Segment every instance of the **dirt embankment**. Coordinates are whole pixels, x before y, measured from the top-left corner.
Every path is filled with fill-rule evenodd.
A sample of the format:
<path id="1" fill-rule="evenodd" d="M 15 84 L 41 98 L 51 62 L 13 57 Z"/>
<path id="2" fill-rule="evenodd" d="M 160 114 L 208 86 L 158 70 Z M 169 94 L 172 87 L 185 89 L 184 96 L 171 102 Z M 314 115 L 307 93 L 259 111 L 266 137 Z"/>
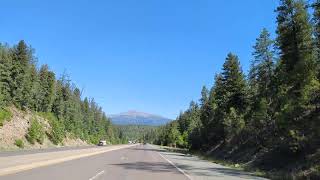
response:
<path id="1" fill-rule="evenodd" d="M 32 120 L 35 119 L 40 122 L 46 132 L 51 132 L 51 127 L 47 120 L 39 116 L 27 111 L 28 112 L 21 111 L 14 107 L 10 107 L 9 109 L 12 115 L 10 119 L 4 122 L 3 127 L 0 126 L 0 151 L 5 150 L 16 150 L 20 148 L 15 145 L 16 140 L 22 140 L 24 145 L 24 149 L 38 149 L 52 147 L 58 147 L 51 142 L 46 136 L 43 143 L 44 144 L 34 143 L 36 144 L 31 144 L 27 141 L 26 136 Z M 73 139 L 69 137 L 66 137 L 63 142 L 63 146 L 85 146 L 89 144 L 79 139 Z"/>

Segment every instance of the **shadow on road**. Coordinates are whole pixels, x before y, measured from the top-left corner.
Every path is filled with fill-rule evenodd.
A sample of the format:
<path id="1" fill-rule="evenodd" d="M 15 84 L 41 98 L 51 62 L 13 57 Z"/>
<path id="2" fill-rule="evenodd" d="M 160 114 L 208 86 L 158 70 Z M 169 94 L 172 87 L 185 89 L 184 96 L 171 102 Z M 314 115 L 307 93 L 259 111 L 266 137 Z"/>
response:
<path id="1" fill-rule="evenodd" d="M 207 179 L 208 178 L 212 179 L 219 177 L 221 178 L 242 179 L 261 180 L 265 178 L 253 176 L 253 174 L 245 171 L 234 169 L 226 167 L 204 160 L 192 155 L 188 154 L 173 152 L 168 152 L 167 150 L 158 148 L 153 148 L 149 146 L 145 146 L 141 147 L 136 147 L 131 149 L 137 151 L 153 152 L 157 152 L 161 154 L 170 160 L 178 167 L 188 173 L 188 174 L 193 176 Z M 173 166 L 169 163 L 165 162 L 143 162 L 131 162 L 115 164 L 109 164 L 115 166 L 119 166 L 125 169 L 130 170 L 146 171 L 155 173 L 168 172 L 180 174 L 180 172 Z"/>
<path id="2" fill-rule="evenodd" d="M 240 177 L 244 179 L 260 180 L 259 179 L 261 178 L 251 176 L 242 171 L 238 170 L 231 169 L 225 168 L 197 168 L 193 166 L 183 165 L 176 165 L 180 168 L 187 171 L 188 172 L 193 172 L 191 173 L 198 176 L 215 177 L 222 177 L 229 176 Z M 158 162 L 136 162 L 132 163 L 109 164 L 115 166 L 119 166 L 125 169 L 130 170 L 146 171 L 151 172 L 168 172 L 177 173 L 181 173 L 175 169 L 172 165 L 168 163 Z"/>
<path id="3" fill-rule="evenodd" d="M 126 169 L 133 170 L 141 170 L 145 171 L 160 172 L 175 172 L 179 173 L 171 164 L 163 162 L 135 162 L 131 163 L 127 163 L 111 164 L 109 165 L 119 166 Z"/>

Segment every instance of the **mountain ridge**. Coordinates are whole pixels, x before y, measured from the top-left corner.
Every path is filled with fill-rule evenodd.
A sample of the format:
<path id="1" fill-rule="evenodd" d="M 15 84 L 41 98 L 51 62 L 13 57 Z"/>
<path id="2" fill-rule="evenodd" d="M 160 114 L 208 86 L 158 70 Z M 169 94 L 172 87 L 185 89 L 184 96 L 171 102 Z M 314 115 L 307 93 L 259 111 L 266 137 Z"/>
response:
<path id="1" fill-rule="evenodd" d="M 113 114 L 109 115 L 109 117 L 114 125 L 141 125 L 154 126 L 158 126 L 163 125 L 172 120 L 159 115 L 155 115 L 150 113 L 148 113 L 134 110 L 130 110 L 126 112 L 122 112 L 118 114 Z"/>

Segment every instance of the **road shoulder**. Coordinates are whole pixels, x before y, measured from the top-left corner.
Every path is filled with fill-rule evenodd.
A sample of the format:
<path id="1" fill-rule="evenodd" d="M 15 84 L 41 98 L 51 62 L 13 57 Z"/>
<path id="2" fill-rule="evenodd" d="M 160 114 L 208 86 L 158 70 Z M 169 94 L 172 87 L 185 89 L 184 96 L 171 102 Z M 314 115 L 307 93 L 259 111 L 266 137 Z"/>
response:
<path id="1" fill-rule="evenodd" d="M 189 176 L 189 179 L 196 180 L 209 180 L 213 179 L 218 180 L 216 179 L 239 180 L 249 179 L 256 180 L 267 180 L 264 178 L 254 176 L 250 173 L 243 171 L 227 167 L 201 159 L 199 157 L 187 154 L 173 152 L 169 152 L 163 149 L 163 151 L 159 152 L 161 156 L 173 163 L 179 169 Z M 152 145 L 152 147 L 158 149 L 162 149 L 158 146 Z"/>

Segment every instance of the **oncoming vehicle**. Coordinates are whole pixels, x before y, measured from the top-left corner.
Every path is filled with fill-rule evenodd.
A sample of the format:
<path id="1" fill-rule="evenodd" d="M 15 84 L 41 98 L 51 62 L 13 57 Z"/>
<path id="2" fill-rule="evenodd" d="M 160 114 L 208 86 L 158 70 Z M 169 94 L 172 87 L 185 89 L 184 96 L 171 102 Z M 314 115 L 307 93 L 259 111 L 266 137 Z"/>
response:
<path id="1" fill-rule="evenodd" d="M 98 146 L 106 146 L 107 144 L 108 143 L 104 140 L 100 140 L 98 144 Z"/>

